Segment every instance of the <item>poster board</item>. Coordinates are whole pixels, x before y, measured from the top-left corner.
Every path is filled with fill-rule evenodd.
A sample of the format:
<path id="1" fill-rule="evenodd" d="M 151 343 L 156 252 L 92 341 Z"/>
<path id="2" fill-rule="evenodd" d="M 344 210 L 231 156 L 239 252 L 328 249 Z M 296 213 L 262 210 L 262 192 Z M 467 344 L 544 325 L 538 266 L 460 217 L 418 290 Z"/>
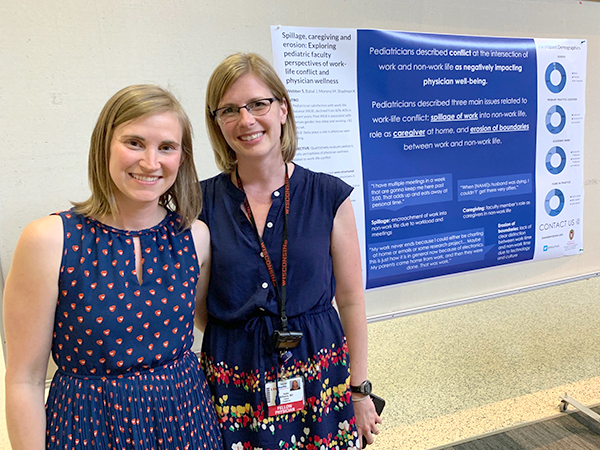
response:
<path id="1" fill-rule="evenodd" d="M 336 174 L 355 187 L 353 199 L 361 243 L 365 283 L 367 289 L 512 263 L 577 255 L 583 252 L 583 161 L 587 40 L 583 39 L 537 39 L 434 34 L 383 30 L 271 26 L 274 63 L 291 96 L 296 115 L 300 144 L 295 160 L 311 169 Z"/>

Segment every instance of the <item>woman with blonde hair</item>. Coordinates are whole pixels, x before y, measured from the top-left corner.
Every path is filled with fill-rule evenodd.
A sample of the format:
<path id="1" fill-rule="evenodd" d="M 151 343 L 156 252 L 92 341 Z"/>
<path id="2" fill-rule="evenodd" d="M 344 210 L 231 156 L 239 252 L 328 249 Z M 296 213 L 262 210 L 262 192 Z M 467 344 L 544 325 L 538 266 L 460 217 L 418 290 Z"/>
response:
<path id="1" fill-rule="evenodd" d="M 284 448 L 333 449 L 361 448 L 363 436 L 371 444 L 380 419 L 369 396 L 370 384 L 367 379 L 367 329 L 357 233 L 350 197 L 351 187 L 333 176 L 308 170 L 292 162 L 297 146 L 295 122 L 289 95 L 271 65 L 259 55 L 239 53 L 226 58 L 214 71 L 208 83 L 206 101 L 206 122 L 216 161 L 222 173 L 201 183 L 204 206 L 202 217 L 211 231 L 212 265 L 207 301 L 208 316 L 200 324 L 206 323 L 202 361 L 213 395 L 226 448 L 274 450 Z M 334 296 L 340 314 L 332 306 Z"/>
<path id="2" fill-rule="evenodd" d="M 202 206 L 193 159 L 191 123 L 178 101 L 168 91 L 152 85 L 134 85 L 117 92 L 103 108 L 92 135 L 88 168 L 91 197 L 69 210 L 34 221 L 25 228 L 17 244 L 4 295 L 4 324 L 6 332 L 6 402 L 8 430 L 13 450 L 70 449 L 223 449 L 208 386 L 195 354 L 191 351 L 196 303 L 201 308 L 207 287 L 210 263 L 210 239 L 207 227 L 196 219 Z M 58 367 L 52 381 L 44 411 L 44 387 L 49 354 Z"/>

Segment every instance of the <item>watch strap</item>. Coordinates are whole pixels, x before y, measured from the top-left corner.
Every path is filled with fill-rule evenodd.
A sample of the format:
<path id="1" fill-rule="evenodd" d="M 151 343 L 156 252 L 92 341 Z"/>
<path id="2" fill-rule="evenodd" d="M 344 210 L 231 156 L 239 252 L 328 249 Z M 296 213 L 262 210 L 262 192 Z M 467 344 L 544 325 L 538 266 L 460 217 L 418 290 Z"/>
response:
<path id="1" fill-rule="evenodd" d="M 351 392 L 355 393 L 359 393 L 365 395 L 369 395 L 371 392 L 372 386 L 370 381 L 368 380 L 364 380 L 360 385 L 356 386 L 350 385 Z"/>

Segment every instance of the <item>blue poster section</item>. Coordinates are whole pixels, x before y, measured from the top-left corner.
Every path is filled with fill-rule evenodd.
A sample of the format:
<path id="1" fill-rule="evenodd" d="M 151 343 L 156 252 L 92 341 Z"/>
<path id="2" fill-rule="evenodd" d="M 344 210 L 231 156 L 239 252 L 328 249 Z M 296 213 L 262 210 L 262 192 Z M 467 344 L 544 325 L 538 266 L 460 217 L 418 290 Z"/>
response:
<path id="1" fill-rule="evenodd" d="M 402 282 L 532 259 L 534 250 L 537 75 L 534 40 L 425 34 L 358 29 L 358 55 L 357 68 L 359 112 L 365 207 L 367 289 Z"/>

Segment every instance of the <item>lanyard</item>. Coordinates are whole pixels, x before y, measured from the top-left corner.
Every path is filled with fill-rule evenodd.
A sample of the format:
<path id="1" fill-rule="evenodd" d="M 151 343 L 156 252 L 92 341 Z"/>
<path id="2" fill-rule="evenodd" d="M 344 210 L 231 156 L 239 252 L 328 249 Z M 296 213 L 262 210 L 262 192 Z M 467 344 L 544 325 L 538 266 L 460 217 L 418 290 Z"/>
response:
<path id="1" fill-rule="evenodd" d="M 288 218 L 290 206 L 289 179 L 287 164 L 285 164 L 285 168 L 284 221 L 282 249 L 282 269 L 281 292 L 280 292 L 272 263 L 265 244 L 257 228 L 247 196 L 245 197 L 244 202 L 246 212 L 254 228 L 259 245 L 269 274 L 279 300 L 280 312 L 282 327 L 282 331 L 287 331 L 286 298 L 287 272 L 288 226 Z M 243 186 L 239 173 L 236 166 L 236 175 L 238 187 L 242 192 L 245 192 Z"/>

